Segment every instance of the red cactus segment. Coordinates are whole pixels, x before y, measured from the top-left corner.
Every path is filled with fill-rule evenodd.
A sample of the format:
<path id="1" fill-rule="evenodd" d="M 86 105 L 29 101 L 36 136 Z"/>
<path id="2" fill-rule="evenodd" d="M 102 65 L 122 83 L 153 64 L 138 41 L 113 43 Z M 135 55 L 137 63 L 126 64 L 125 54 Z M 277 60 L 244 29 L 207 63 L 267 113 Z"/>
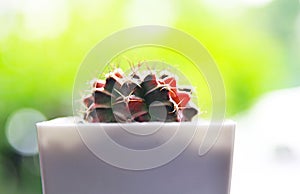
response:
<path id="1" fill-rule="evenodd" d="M 184 92 L 178 92 L 177 94 L 178 100 L 179 101 L 175 103 L 177 103 L 179 107 L 186 107 L 186 106 L 190 100 L 190 95 L 188 93 Z"/>
<path id="2" fill-rule="evenodd" d="M 156 78 L 156 75 L 152 74 L 147 75 L 144 79 L 145 80 L 141 83 L 141 87 L 145 90 L 143 91 L 148 91 L 153 89 L 153 88 L 157 87 L 159 83 L 158 82 Z"/>
<path id="3" fill-rule="evenodd" d="M 119 72 L 115 72 L 115 76 L 119 78 L 123 78 L 123 75 Z"/>
<path id="4" fill-rule="evenodd" d="M 174 102 L 175 101 L 178 104 L 180 101 L 177 90 L 177 86 L 176 79 L 173 77 L 167 77 L 164 79 L 164 83 L 169 87 L 170 91 L 170 96 Z"/>
<path id="5" fill-rule="evenodd" d="M 116 77 L 121 78 L 125 77 L 122 75 L 124 74 L 122 70 L 118 68 L 119 69 L 116 69 L 113 73 Z"/>
<path id="6" fill-rule="evenodd" d="M 91 95 L 88 96 L 83 99 L 84 106 L 85 105 L 88 109 L 94 102 L 94 97 Z"/>
<path id="7" fill-rule="evenodd" d="M 171 89 L 169 93 L 170 95 L 170 97 L 174 102 L 179 103 L 180 101 L 179 96 L 178 98 L 178 94 L 175 88 L 175 90 L 173 89 Z"/>
<path id="8" fill-rule="evenodd" d="M 105 85 L 105 81 L 103 80 L 97 80 L 93 83 L 93 87 L 96 88 L 103 88 Z"/>
<path id="9" fill-rule="evenodd" d="M 146 114 L 148 111 L 147 107 L 143 99 L 139 98 L 140 97 L 131 96 L 128 103 L 128 107 L 131 113 L 133 119 L 142 115 Z"/>
<path id="10" fill-rule="evenodd" d="M 164 79 L 164 83 L 169 85 L 171 89 L 170 90 L 170 96 L 178 105 L 178 107 L 185 107 L 188 103 L 190 100 L 190 94 L 186 92 L 178 92 L 177 90 L 177 86 L 176 79 L 173 77 L 167 77 Z"/>
<path id="11" fill-rule="evenodd" d="M 176 79 L 173 77 L 167 77 L 164 79 L 164 83 L 169 85 L 171 87 L 176 89 L 176 84 L 177 86 Z"/>

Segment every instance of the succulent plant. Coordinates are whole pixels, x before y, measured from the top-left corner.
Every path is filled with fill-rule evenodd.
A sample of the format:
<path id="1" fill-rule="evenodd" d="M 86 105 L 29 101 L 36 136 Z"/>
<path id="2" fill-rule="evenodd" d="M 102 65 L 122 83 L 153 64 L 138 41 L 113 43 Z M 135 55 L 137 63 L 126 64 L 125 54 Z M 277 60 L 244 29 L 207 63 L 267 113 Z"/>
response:
<path id="1" fill-rule="evenodd" d="M 135 72 L 126 77 L 122 70 L 118 68 L 106 75 L 106 80 L 97 80 L 94 82 L 91 94 L 84 98 L 83 101 L 86 108 L 84 118 L 88 122 L 146 122 L 150 121 L 169 122 L 175 122 L 190 121 L 198 112 L 198 110 L 190 105 L 189 101 L 190 101 L 192 90 L 185 88 L 178 88 L 175 78 L 166 74 L 159 77 L 154 73 L 149 72 L 143 77 Z"/>

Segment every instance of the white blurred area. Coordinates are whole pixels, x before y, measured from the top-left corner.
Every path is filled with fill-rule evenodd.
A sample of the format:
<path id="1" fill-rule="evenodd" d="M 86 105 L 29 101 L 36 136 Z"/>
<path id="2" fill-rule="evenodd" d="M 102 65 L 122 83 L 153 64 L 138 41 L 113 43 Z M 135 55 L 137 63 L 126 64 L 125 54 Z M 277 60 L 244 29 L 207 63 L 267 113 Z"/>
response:
<path id="1" fill-rule="evenodd" d="M 216 7 L 221 7 L 226 9 L 227 8 L 235 8 L 240 7 L 238 8 L 247 7 L 262 7 L 267 5 L 273 1 L 274 0 L 225 0 L 227 1 L 221 0 L 203 0 L 203 2 L 209 6 Z"/>
<path id="2" fill-rule="evenodd" d="M 20 2 L 23 3 L 21 9 L 21 13 L 23 14 L 24 18 L 24 33 L 25 38 L 30 39 L 49 38 L 53 38 L 58 36 L 66 30 L 68 26 L 69 20 L 69 12 L 68 5 L 66 0 L 24 0 Z"/>
<path id="3" fill-rule="evenodd" d="M 176 8 L 172 2 L 171 0 L 166 0 L 162 1 L 158 0 L 133 0 L 126 8 L 126 16 L 125 16 L 128 22 L 128 24 L 135 26 L 140 25 L 164 25 L 171 26 L 175 23 L 176 19 Z"/>
<path id="4" fill-rule="evenodd" d="M 46 118 L 42 113 L 37 110 L 29 108 L 23 108 L 13 113 L 10 117 L 7 122 L 6 129 L 6 136 L 8 141 L 13 148 L 20 154 L 26 156 L 34 155 L 38 153 L 37 134 L 36 128 L 35 126 L 37 122 L 45 121 L 47 119 Z"/>
<path id="5" fill-rule="evenodd" d="M 231 190 L 231 194 L 265 194 L 269 193 L 276 194 L 299 194 L 300 192 L 300 122 L 300 87 L 296 88 L 286 89 L 269 93 L 262 97 L 247 113 L 240 115 L 236 118 L 237 123 L 233 167 L 233 173 Z"/>
<path id="6" fill-rule="evenodd" d="M 54 38 L 62 34 L 67 28 L 69 24 L 69 10 L 68 1 L 64 0 L 4 0 L 0 0 L 0 23 L 1 27 L 0 34 L 0 40 L 6 38 L 9 34 L 14 33 L 18 33 L 22 37 L 29 40 L 37 39 L 50 38 Z M 18 18 L 22 15 L 22 21 Z"/>
<path id="7" fill-rule="evenodd" d="M 221 13 L 224 15 L 222 16 L 231 17 L 236 17 L 241 14 L 245 13 L 248 9 L 255 8 L 261 8 L 266 6 L 274 1 L 275 0 L 224 0 L 199 0 L 199 4 L 203 4 L 203 2 L 205 6 L 213 11 L 217 14 Z"/>

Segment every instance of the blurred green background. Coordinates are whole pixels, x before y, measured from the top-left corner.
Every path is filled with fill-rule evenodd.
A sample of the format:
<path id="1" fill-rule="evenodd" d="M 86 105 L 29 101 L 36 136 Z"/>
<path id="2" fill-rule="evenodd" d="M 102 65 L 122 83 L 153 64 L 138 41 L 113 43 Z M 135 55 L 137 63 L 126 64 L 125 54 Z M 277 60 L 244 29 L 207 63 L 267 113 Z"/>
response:
<path id="1" fill-rule="evenodd" d="M 137 25 L 150 24 L 157 24 L 171 26 L 187 32 L 198 39 L 210 52 L 218 65 L 226 86 L 227 100 L 227 116 L 231 117 L 250 108 L 257 98 L 268 91 L 300 85 L 300 57 L 299 53 L 300 33 L 300 21 L 299 0 L 192 0 L 188 1 L 174 0 L 154 0 L 150 1 L 142 0 L 131 0 L 125 1 L 115 0 L 86 1 L 82 0 L 0 0 L 0 154 L 0 193 L 11 194 L 42 194 L 38 159 L 34 145 L 13 145 L 22 135 L 31 134 L 33 125 L 19 124 L 18 129 L 23 128 L 19 137 L 12 123 L 20 121 L 22 113 L 32 115 L 37 120 L 50 119 L 62 116 L 72 115 L 72 95 L 73 83 L 79 66 L 86 55 L 93 46 L 108 35 L 121 29 Z M 23 150 L 22 146 L 27 148 Z"/>

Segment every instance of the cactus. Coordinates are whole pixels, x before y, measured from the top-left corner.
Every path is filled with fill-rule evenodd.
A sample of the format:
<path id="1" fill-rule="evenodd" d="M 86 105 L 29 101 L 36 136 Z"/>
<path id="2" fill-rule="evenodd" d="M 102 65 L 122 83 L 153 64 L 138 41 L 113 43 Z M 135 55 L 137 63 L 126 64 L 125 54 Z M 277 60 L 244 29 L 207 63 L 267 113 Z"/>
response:
<path id="1" fill-rule="evenodd" d="M 177 88 L 176 79 L 166 74 L 159 77 L 155 74 L 151 72 L 149 73 L 143 78 L 135 72 L 130 75 L 129 78 L 125 78 L 124 72 L 120 69 L 116 69 L 113 71 L 106 75 L 106 80 L 96 80 L 93 84 L 92 93 L 83 99 L 83 102 L 86 108 L 84 118 L 88 122 L 146 122 L 150 121 L 169 122 L 177 122 L 190 121 L 194 116 L 198 114 L 198 110 L 190 105 L 191 90 L 185 88 L 181 89 Z"/>

